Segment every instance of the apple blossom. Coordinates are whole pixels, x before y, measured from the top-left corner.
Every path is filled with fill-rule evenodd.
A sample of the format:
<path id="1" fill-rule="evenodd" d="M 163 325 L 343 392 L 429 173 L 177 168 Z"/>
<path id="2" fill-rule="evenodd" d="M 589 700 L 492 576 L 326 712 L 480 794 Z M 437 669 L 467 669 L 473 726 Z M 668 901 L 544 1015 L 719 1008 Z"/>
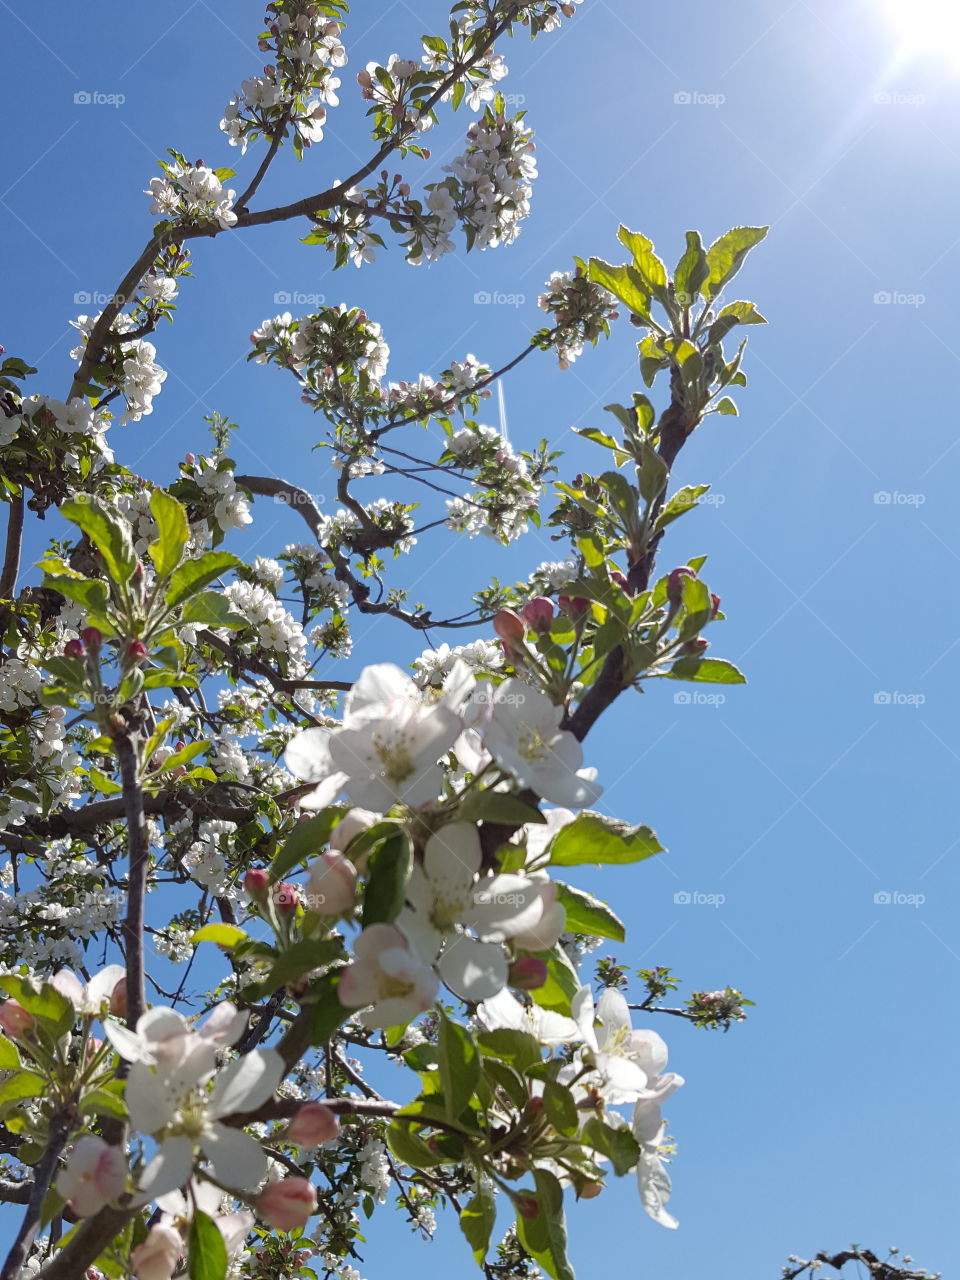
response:
<path id="1" fill-rule="evenodd" d="M 313 1148 L 333 1139 L 338 1135 L 340 1128 L 337 1116 L 330 1108 L 319 1102 L 306 1102 L 296 1113 L 288 1125 L 284 1135 L 287 1141 L 306 1148 Z"/>
<path id="2" fill-rule="evenodd" d="M 363 930 L 354 943 L 355 960 L 344 972 L 338 987 L 338 996 L 343 1006 L 353 1009 L 374 1006 L 359 1016 L 363 1026 L 386 1028 L 403 1025 L 430 1008 L 436 998 L 439 984 L 433 969 L 412 953 L 404 936 L 392 925 L 376 923 Z"/>
<path id="3" fill-rule="evenodd" d="M 109 1145 L 99 1136 L 89 1135 L 80 1139 L 75 1145 L 57 1179 L 57 1190 L 69 1204 L 74 1213 L 81 1217 L 91 1216 L 124 1191 L 127 1178 L 127 1164 L 125 1154 L 121 1147 Z"/>
<path id="4" fill-rule="evenodd" d="M 114 994 L 121 981 L 125 986 L 126 972 L 121 965 L 111 965 L 106 967 L 96 975 L 85 985 L 78 980 L 73 973 L 65 969 L 61 970 L 52 977 L 51 982 L 61 993 L 69 999 L 78 1013 L 99 1017 L 105 1004 L 113 1013 Z"/>
<path id="5" fill-rule="evenodd" d="M 353 864 L 338 851 L 328 850 L 308 865 L 309 876 L 306 903 L 309 908 L 321 914 L 339 916 L 351 910 L 355 904 L 357 893 L 357 871 Z"/>
<path id="6" fill-rule="evenodd" d="M 10 998 L 0 1004 L 0 1029 L 13 1039 L 21 1038 L 31 1030 L 35 1023 L 35 1018 L 14 999 Z"/>

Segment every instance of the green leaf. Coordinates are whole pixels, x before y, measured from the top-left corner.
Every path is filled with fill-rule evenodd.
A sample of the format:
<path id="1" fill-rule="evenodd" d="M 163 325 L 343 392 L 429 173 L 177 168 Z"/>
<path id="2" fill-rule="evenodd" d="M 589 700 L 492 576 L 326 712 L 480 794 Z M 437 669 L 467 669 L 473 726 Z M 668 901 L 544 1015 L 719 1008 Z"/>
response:
<path id="1" fill-rule="evenodd" d="M 48 1025 L 55 1035 L 60 1036 L 74 1024 L 75 1011 L 72 1003 L 47 981 L 38 985 L 35 980 L 14 975 L 2 975 L 0 979 L 0 987 L 16 1000 L 28 1012 Z"/>
<path id="2" fill-rule="evenodd" d="M 460 806 L 457 815 L 458 820 L 468 822 L 482 821 L 508 825 L 523 825 L 529 823 L 543 823 L 547 820 L 538 808 L 527 803 L 514 795 L 488 789 L 471 791 Z"/>
<path id="3" fill-rule="evenodd" d="M 657 520 L 657 528 L 663 528 L 674 520 L 685 514 L 697 505 L 698 499 L 708 492 L 711 486 L 706 485 L 684 486 L 673 495 L 663 507 Z"/>
<path id="4" fill-rule="evenodd" d="M 733 317 L 739 324 L 763 324 L 767 323 L 766 319 L 757 309 L 754 303 L 748 301 L 738 300 L 725 305 L 717 315 L 717 322 Z"/>
<path id="5" fill-rule="evenodd" d="M 334 828 L 347 811 L 347 806 L 331 806 L 309 819 L 298 824 L 276 853 L 270 869 L 270 880 L 274 883 L 284 878 L 297 866 L 311 856 L 317 856 L 327 843 Z"/>
<path id="6" fill-rule="evenodd" d="M 667 465 L 653 446 L 644 440 L 640 442 L 640 450 L 637 468 L 638 479 L 641 495 L 648 504 L 652 504 L 662 493 L 667 482 L 669 470 Z"/>
<path id="7" fill-rule="evenodd" d="M 406 889 L 413 867 L 413 852 L 411 842 L 406 832 L 398 830 L 395 834 L 389 837 L 374 850 L 369 859 L 366 888 L 364 893 L 362 923 L 364 929 L 377 922 L 392 922 L 403 907 Z"/>
<path id="8" fill-rule="evenodd" d="M 622 943 L 625 939 L 625 928 L 622 922 L 605 903 L 587 892 L 572 887 L 557 881 L 557 899 L 566 911 L 566 931 L 609 938 Z"/>
<path id="9" fill-rule="evenodd" d="M 476 1262 L 482 1266 L 487 1253 L 496 1217 L 496 1202 L 494 1196 L 486 1190 L 480 1190 L 461 1211 L 459 1220 L 462 1232 L 471 1248 Z"/>
<path id="10" fill-rule="evenodd" d="M 212 923 L 203 926 L 194 932 L 190 941 L 194 944 L 206 941 L 211 941 L 226 950 L 230 950 L 249 937 L 244 930 L 237 926 L 223 923 Z"/>
<path id="11" fill-rule="evenodd" d="M 158 539 L 148 547 L 156 572 L 160 577 L 165 578 L 177 568 L 189 539 L 189 527 L 185 509 L 176 499 L 161 489 L 155 489 L 150 498 L 150 508 L 158 528 Z"/>
<path id="12" fill-rule="evenodd" d="M 622 1176 L 636 1166 L 640 1156 L 640 1147 L 630 1128 L 616 1128 L 606 1124 L 597 1117 L 591 1117 L 580 1132 L 583 1144 L 608 1157 L 617 1176 Z"/>
<path id="13" fill-rule="evenodd" d="M 20 1071 L 0 1085 L 0 1105 L 17 1100 L 40 1096 L 48 1091 L 48 1084 L 44 1076 L 32 1071 Z"/>
<path id="14" fill-rule="evenodd" d="M 693 656 L 677 660 L 667 674 L 668 678 L 684 680 L 690 682 L 698 682 L 724 684 L 746 684 L 746 677 L 735 665 L 727 660 L 715 658 L 699 658 Z"/>
<path id="15" fill-rule="evenodd" d="M 553 1081 L 549 1080 L 544 1083 L 543 1095 L 544 1112 L 552 1126 L 560 1133 L 566 1136 L 572 1136 L 578 1132 L 581 1116 L 571 1091 L 565 1086 Z"/>
<path id="16" fill-rule="evenodd" d="M 121 1097 L 116 1094 L 105 1089 L 95 1089 L 84 1095 L 79 1105 L 80 1115 L 103 1115 L 124 1120 L 128 1117 L 127 1109 Z"/>
<path id="17" fill-rule="evenodd" d="M 645 284 L 634 268 L 627 265 L 615 266 L 597 258 L 591 258 L 588 271 L 589 279 L 605 288 L 620 300 L 634 313 L 646 319 L 650 318 L 650 293 Z"/>
<path id="18" fill-rule="evenodd" d="M 411 1167 L 420 1169 L 431 1168 L 443 1162 L 443 1155 L 431 1149 L 426 1142 L 417 1132 L 414 1122 L 395 1120 L 387 1128 L 386 1138 L 390 1148 L 398 1159 Z"/>
<path id="19" fill-rule="evenodd" d="M 542 1061 L 542 1048 L 537 1038 L 528 1032 L 509 1028 L 499 1028 L 492 1030 L 478 1032 L 477 1043 L 482 1053 L 499 1059 L 515 1067 L 522 1072 L 534 1064 Z"/>
<path id="20" fill-rule="evenodd" d="M 711 272 L 705 284 L 704 292 L 708 300 L 714 298 L 739 271 L 749 251 L 766 237 L 769 227 L 738 227 L 729 231 L 717 239 L 707 251 L 707 261 Z"/>
<path id="21" fill-rule="evenodd" d="M 207 740 L 200 740 L 187 744 L 179 750 L 174 752 L 162 762 L 159 768 L 153 771 L 151 776 L 156 777 L 188 763 L 193 759 L 207 750 L 211 743 Z"/>
<path id="22" fill-rule="evenodd" d="M 313 1046 L 326 1044 L 338 1028 L 353 1014 L 353 1010 L 347 1008 L 340 1002 L 337 991 L 342 970 L 336 970 L 325 974 L 311 984 L 308 995 L 302 999 L 314 1005 L 310 1041 Z"/>
<path id="23" fill-rule="evenodd" d="M 536 1186 L 536 1197 L 540 1212 L 533 1219 L 518 1214 L 517 1229 L 520 1242 L 537 1263 L 555 1280 L 575 1280 L 575 1274 L 567 1257 L 567 1234 L 562 1202 L 563 1196 L 561 1184 L 555 1175 L 546 1170 L 537 1168 L 533 1170 Z"/>
<path id="24" fill-rule="evenodd" d="M 175 607 L 198 593 L 228 570 L 238 567 L 241 563 L 234 555 L 223 551 L 210 551 L 197 559 L 188 561 L 177 568 L 173 573 L 165 597 L 168 606 Z"/>
<path id="25" fill-rule="evenodd" d="M 215 591 L 204 591 L 190 598 L 185 604 L 181 618 L 182 622 L 217 628 L 240 629 L 250 624 L 245 617 L 233 611 L 227 596 Z"/>
<path id="26" fill-rule="evenodd" d="M 558 944 L 549 951 L 531 953 L 546 962 L 548 973 L 546 981 L 542 986 L 531 991 L 530 996 L 539 1007 L 571 1017 L 571 1005 L 573 997 L 579 989 L 581 984 L 576 970 L 562 947 Z"/>
<path id="27" fill-rule="evenodd" d="M 108 590 L 105 582 L 72 575 L 46 573 L 43 580 L 44 588 L 55 591 L 72 601 L 79 603 L 89 612 L 100 613 L 106 611 L 108 600 Z"/>
<path id="28" fill-rule="evenodd" d="M 687 248 L 676 269 L 674 280 L 677 300 L 680 305 L 687 308 L 692 306 L 709 275 L 709 267 L 699 232 L 689 230 L 686 234 Z"/>
<path id="29" fill-rule="evenodd" d="M 225 1241 L 215 1222 L 204 1212 L 196 1210 L 190 1224 L 189 1237 L 189 1253 L 188 1274 L 191 1280 L 225 1280 L 229 1262 Z"/>
<path id="30" fill-rule="evenodd" d="M 591 811 L 583 811 L 574 820 L 560 829 L 550 845 L 550 864 L 562 866 L 605 863 L 612 864 L 624 864 L 640 861 L 664 850 L 653 831 L 646 825 L 633 826 Z"/>
<path id="31" fill-rule="evenodd" d="M 20 1068 L 22 1064 L 18 1048 L 15 1043 L 4 1035 L 0 1035 L 0 1070 L 15 1070 Z"/>
<path id="32" fill-rule="evenodd" d="M 334 937 L 329 939 L 303 939 L 297 942 L 280 954 L 273 966 L 266 984 L 271 991 L 299 978 L 304 974 L 344 957 L 342 938 Z"/>
<path id="33" fill-rule="evenodd" d="M 445 1014 L 441 1014 L 438 1048 L 440 1074 L 448 1117 L 452 1121 L 457 1120 L 475 1093 L 481 1074 L 480 1054 L 476 1043 L 466 1028 L 448 1018 Z"/>
<path id="34" fill-rule="evenodd" d="M 109 576 L 119 583 L 126 583 L 136 569 L 137 557 L 131 540 L 129 524 L 118 512 L 97 498 L 85 495 L 81 498 L 67 500 L 60 505 L 61 513 L 83 531 L 99 552 Z"/>
<path id="35" fill-rule="evenodd" d="M 98 793 L 108 796 L 122 793 L 122 786 L 108 777 L 100 770 L 95 767 L 91 766 L 89 770 L 89 778 L 91 783 Z"/>
<path id="36" fill-rule="evenodd" d="M 728 397 L 723 397 L 717 403 L 716 408 L 721 416 L 738 416 L 738 410 L 734 401 Z"/>

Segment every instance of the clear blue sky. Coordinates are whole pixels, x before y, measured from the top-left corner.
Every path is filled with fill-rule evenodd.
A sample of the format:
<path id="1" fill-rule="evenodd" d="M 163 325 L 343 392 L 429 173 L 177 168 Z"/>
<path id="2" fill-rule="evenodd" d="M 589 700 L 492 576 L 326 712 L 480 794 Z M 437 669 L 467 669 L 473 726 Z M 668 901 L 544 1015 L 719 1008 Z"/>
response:
<path id="1" fill-rule="evenodd" d="M 772 223 L 734 295 L 753 298 L 772 323 L 752 334 L 740 419 L 712 419 L 681 460 L 680 482 L 712 481 L 722 500 L 675 525 L 664 567 L 708 551 L 708 580 L 729 613 L 714 649 L 745 667 L 751 682 L 718 706 L 674 704 L 672 684 L 622 702 L 588 742 L 587 759 L 600 768 L 608 811 L 653 825 L 671 852 L 653 863 L 588 878 L 628 919 L 630 964 L 667 964 L 699 988 L 735 984 L 758 1003 L 748 1023 L 724 1037 L 661 1019 L 685 1087 L 667 1108 L 680 1148 L 674 1167 L 676 1234 L 643 1218 L 630 1178 L 572 1214 L 572 1254 L 582 1280 L 616 1274 L 674 1280 L 713 1276 L 774 1280 L 787 1254 L 855 1242 L 899 1246 L 944 1272 L 957 1260 L 956 993 L 960 984 L 957 785 L 958 462 L 956 282 L 960 265 L 960 84 L 946 58 L 901 59 L 880 0 L 660 4 L 587 0 L 562 35 L 508 45 L 508 93 L 523 94 L 540 150 L 534 212 L 515 247 L 412 270 L 392 251 L 373 267 L 331 275 L 326 253 L 299 245 L 291 223 L 199 244 L 176 326 L 159 334 L 159 361 L 171 373 L 151 417 L 112 433 L 121 460 L 163 483 L 185 451 L 204 447 L 203 413 L 216 409 L 238 420 L 237 463 L 325 489 L 325 462 L 308 452 L 319 427 L 278 372 L 244 364 L 248 335 L 286 289 L 362 305 L 385 326 L 395 378 L 440 369 L 469 350 L 492 362 L 516 353 L 540 319 L 535 300 L 543 279 L 577 253 L 614 256 L 618 220 L 649 234 L 672 263 L 692 226 L 711 238 L 737 223 Z M 5 160 L 0 197 L 4 273 L 0 343 L 41 367 L 37 389 L 62 398 L 69 382 L 75 293 L 110 293 L 149 233 L 146 185 L 167 145 L 214 165 L 238 164 L 217 128 L 227 97 L 260 65 L 254 42 L 263 10 L 254 0 L 78 5 L 55 0 L 36 9 L 4 1 Z M 271 203 L 321 188 L 365 153 L 355 73 L 368 59 L 419 54 L 419 34 L 444 28 L 444 4 L 358 1 L 345 37 L 351 60 L 325 142 L 299 167 L 286 155 L 267 187 Z M 628 327 L 563 375 L 547 355 L 527 363 L 507 387 L 512 438 L 523 445 L 546 435 L 589 466 L 569 427 L 604 424 L 601 406 L 641 386 Z M 416 595 L 453 606 L 472 572 L 513 573 L 521 558 L 441 536 L 419 563 Z M 425 1280 L 469 1273 L 470 1260 L 453 1221 L 432 1247 L 408 1242 L 403 1262 Z M 231 544 L 240 555 L 271 554 L 300 533 L 288 513 L 262 502 L 249 532 Z M 363 1274 L 373 1280 L 396 1273 L 398 1228 L 375 1230 Z M 409 637 L 385 630 L 363 637 L 356 658 L 416 653 Z M 525 294 L 524 306 L 474 304 L 476 290 Z M 455 150 L 465 118 L 432 139 L 438 157 Z M 122 106 L 74 104 L 78 91 L 126 95 Z M 676 904 L 682 891 L 726 895 L 720 907 Z M 530 565 L 557 552 L 535 536 L 519 548 Z M 875 894 L 923 896 L 922 905 L 875 902 Z"/>

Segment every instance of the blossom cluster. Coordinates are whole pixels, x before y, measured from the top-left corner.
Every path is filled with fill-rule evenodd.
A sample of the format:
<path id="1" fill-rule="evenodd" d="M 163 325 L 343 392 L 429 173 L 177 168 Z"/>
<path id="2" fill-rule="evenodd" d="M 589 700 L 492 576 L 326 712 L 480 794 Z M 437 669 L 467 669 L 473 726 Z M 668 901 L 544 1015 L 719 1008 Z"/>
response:
<path id="1" fill-rule="evenodd" d="M 585 343 L 589 342 L 595 345 L 601 336 L 608 335 L 610 322 L 618 317 L 615 300 L 607 290 L 589 280 L 581 265 L 574 273 L 553 272 L 538 300 L 540 308 L 550 314 L 554 322 L 554 331 L 551 336 L 551 343 L 557 352 L 560 367 L 565 370 L 582 354 Z"/>
<path id="2" fill-rule="evenodd" d="M 447 500 L 447 527 L 471 537 L 481 532 L 506 543 L 526 533 L 528 519 L 536 512 L 540 486 L 531 475 L 526 457 L 516 454 L 508 440 L 489 426 L 470 424 L 455 432 L 448 441 L 441 461 L 472 473 L 477 488 L 463 498 Z"/>
<path id="3" fill-rule="evenodd" d="M 223 181 L 233 174 L 230 170 L 214 170 L 200 163 L 190 164 L 178 153 L 171 152 L 172 162 L 160 161 L 165 176 L 152 178 L 145 193 L 152 198 L 151 212 L 160 215 L 165 219 L 203 224 L 214 222 L 222 229 L 228 229 L 236 225 L 238 215 L 232 210 L 236 192 L 223 186 Z"/>
<path id="4" fill-rule="evenodd" d="M 254 348 L 250 357 L 258 363 L 275 363 L 294 372 L 301 382 L 304 400 L 316 407 L 344 402 L 355 397 L 377 400 L 381 394 L 380 383 L 386 372 L 389 350 L 379 325 L 369 319 L 364 311 L 341 304 L 295 320 L 289 312 L 267 320 L 250 336 Z"/>

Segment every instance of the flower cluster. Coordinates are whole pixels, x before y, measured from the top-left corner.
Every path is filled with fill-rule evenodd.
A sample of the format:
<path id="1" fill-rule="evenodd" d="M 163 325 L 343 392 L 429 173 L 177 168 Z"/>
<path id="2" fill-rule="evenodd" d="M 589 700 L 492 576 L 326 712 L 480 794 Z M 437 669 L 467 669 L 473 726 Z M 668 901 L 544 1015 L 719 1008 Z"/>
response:
<path id="1" fill-rule="evenodd" d="M 247 621 L 256 634 L 257 644 L 262 648 L 286 656 L 292 670 L 303 670 L 306 647 L 306 640 L 301 626 L 268 589 L 249 582 L 237 581 L 228 585 L 225 592 L 232 609 Z"/>
<path id="2" fill-rule="evenodd" d="M 275 363 L 294 372 L 302 384 L 304 401 L 318 407 L 343 403 L 355 398 L 378 400 L 381 394 L 380 382 L 386 372 L 389 350 L 379 325 L 369 320 L 364 311 L 341 304 L 295 320 L 288 312 L 267 320 L 250 336 L 254 349 L 250 357 L 258 363 Z"/>
<path id="3" fill-rule="evenodd" d="M 212 170 L 199 162 L 191 166 L 180 153 L 171 151 L 172 162 L 160 161 L 165 176 L 153 178 L 144 193 L 152 198 L 151 212 L 160 215 L 165 219 L 203 224 L 214 222 L 222 229 L 229 229 L 237 223 L 237 216 L 232 207 L 237 194 L 234 190 L 224 188 L 223 181 L 232 176 L 232 171 L 227 169 Z"/>
<path id="4" fill-rule="evenodd" d="M 553 273 L 538 300 L 540 308 L 553 316 L 554 328 L 548 340 L 557 352 L 560 367 L 566 370 L 582 353 L 586 342 L 596 345 L 601 336 L 608 336 L 610 323 L 618 317 L 615 300 L 607 290 L 589 280 L 581 263 L 574 273 Z"/>
<path id="5" fill-rule="evenodd" d="M 447 527 L 472 537 L 481 532 L 507 543 L 526 533 L 528 520 L 536 511 L 540 485 L 532 478 L 528 464 L 530 455 L 518 455 L 507 440 L 491 427 L 470 424 L 451 435 L 441 462 L 472 473 L 474 482 L 478 487 L 464 498 L 447 500 Z"/>
<path id="6" fill-rule="evenodd" d="M 231 145 L 240 147 L 243 154 L 251 141 L 262 135 L 271 139 L 283 135 L 292 127 L 296 154 L 322 139 L 327 106 L 338 106 L 337 90 L 341 83 L 332 71 L 347 64 L 346 50 L 340 38 L 341 26 L 314 11 L 289 12 L 283 10 L 267 14 L 268 30 L 261 36 L 259 48 L 273 58 L 261 74 L 243 81 L 240 93 L 232 98 L 226 108 L 220 126 Z"/>

